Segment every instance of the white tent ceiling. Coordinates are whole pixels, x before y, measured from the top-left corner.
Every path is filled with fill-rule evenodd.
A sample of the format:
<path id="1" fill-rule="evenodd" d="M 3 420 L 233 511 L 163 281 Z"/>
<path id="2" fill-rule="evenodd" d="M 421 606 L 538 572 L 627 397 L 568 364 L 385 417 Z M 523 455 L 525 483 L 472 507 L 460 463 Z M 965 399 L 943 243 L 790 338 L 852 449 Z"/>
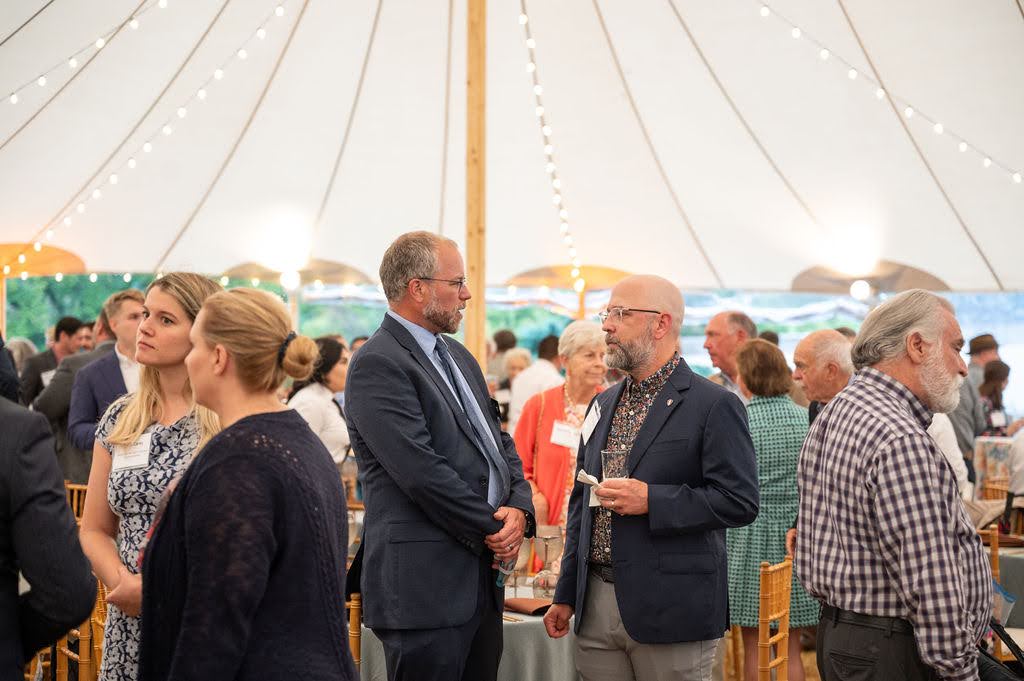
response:
<path id="1" fill-rule="evenodd" d="M 756 1 L 531 0 L 527 6 L 564 202 L 585 272 L 587 263 L 663 275 L 685 287 L 788 289 L 799 272 L 819 264 L 859 274 L 879 258 L 920 268 L 959 290 L 999 289 L 985 258 L 1006 289 L 1024 288 L 1024 187 L 1010 178 L 1024 168 L 1024 9 L 1018 1 L 904 0 L 774 0 L 767 18 Z M 101 50 L 86 50 L 73 70 L 63 60 L 132 15 L 139 0 L 56 0 L 0 48 L 0 92 L 19 91 L 18 104 L 0 99 L 0 242 L 29 241 L 54 220 L 53 245 L 81 255 L 89 272 L 193 268 L 215 274 L 249 260 L 280 270 L 299 268 L 310 256 L 347 263 L 374 277 L 386 243 L 409 228 L 438 229 L 441 197 L 449 1 L 385 0 L 347 144 L 319 229 L 312 229 L 347 125 L 378 1 L 310 0 L 270 89 L 219 182 L 189 222 L 255 107 L 304 0 L 285 0 L 283 17 L 274 16 L 275 0 L 231 0 L 174 83 L 83 196 L 88 211 L 76 213 L 77 193 L 149 108 L 217 13 L 225 0 L 146 0 L 137 31 L 126 27 Z M 488 11 L 488 281 L 497 285 L 520 271 L 568 262 L 545 164 L 518 1 L 490 0 Z M 464 241 L 465 2 L 456 0 L 452 17 L 450 110 L 443 233 Z M 0 40 L 46 4 L 41 0 L 0 4 Z M 868 56 L 897 104 L 877 99 Z M 225 78 L 209 84 L 205 102 L 191 99 L 225 61 Z M 82 73 L 23 129 L 17 131 L 77 70 Z M 596 8 L 600 10 L 626 79 L 621 79 Z M 917 112 L 902 128 L 900 113 L 909 102 Z M 63 227 L 61 207 L 71 202 L 72 226 Z M 161 258 L 185 224 L 189 226 L 161 265 Z M 252 36 L 268 15 L 266 39 Z M 33 82 L 56 63 L 43 88 Z M 96 186 L 103 186 L 101 200 L 88 199 Z M 695 233 L 718 276 L 701 256 Z M 831 49 L 824 61 L 814 40 Z M 152 153 L 139 150 L 155 134 Z M 247 40 L 245 61 L 234 54 Z M 175 132 L 159 134 L 168 120 Z M 188 101 L 185 119 L 175 114 Z"/>

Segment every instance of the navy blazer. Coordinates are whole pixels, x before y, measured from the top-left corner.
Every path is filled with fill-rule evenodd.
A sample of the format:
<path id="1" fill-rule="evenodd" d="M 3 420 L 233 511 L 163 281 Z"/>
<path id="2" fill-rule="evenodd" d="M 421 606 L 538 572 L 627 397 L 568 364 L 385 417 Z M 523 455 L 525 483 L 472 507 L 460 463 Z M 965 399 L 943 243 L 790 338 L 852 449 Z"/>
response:
<path id="1" fill-rule="evenodd" d="M 697 375 L 681 360 L 655 399 L 627 457 L 628 476 L 648 483 L 648 514 L 639 516 L 612 515 L 612 561 L 616 598 L 626 632 L 640 643 L 668 643 L 716 639 L 729 627 L 725 528 L 749 524 L 758 516 L 759 494 L 756 460 L 744 406 L 737 396 Z M 576 482 L 570 498 L 566 543 L 554 602 L 574 606 L 576 632 L 587 614 L 584 610 L 593 513 L 586 500 L 590 488 Z M 601 479 L 601 450 L 605 448 L 614 412 L 625 385 L 623 381 L 595 397 L 587 413 L 600 405 L 600 420 L 578 454 L 579 467 Z"/>
<path id="2" fill-rule="evenodd" d="M 360 472 L 365 508 L 361 585 L 366 626 L 393 629 L 428 629 L 456 626 L 467 623 L 476 611 L 482 560 L 490 559 L 484 538 L 502 528 L 487 500 L 489 466 L 474 441 L 469 420 L 430 360 L 407 329 L 387 315 L 378 330 L 352 358 L 346 385 L 346 412 L 351 441 Z M 503 505 L 519 508 L 532 516 L 531 494 L 511 437 L 500 430 L 496 409 L 488 396 L 486 382 L 472 355 L 456 340 L 445 337 L 450 353 L 468 382 L 500 446 L 511 476 Z M 503 594 L 491 575 L 492 591 L 500 611 Z"/>
<path id="3" fill-rule="evenodd" d="M 116 351 L 112 351 L 81 368 L 75 375 L 72 391 L 68 417 L 68 437 L 72 445 L 83 450 L 92 451 L 97 423 L 112 402 L 127 392 Z"/>

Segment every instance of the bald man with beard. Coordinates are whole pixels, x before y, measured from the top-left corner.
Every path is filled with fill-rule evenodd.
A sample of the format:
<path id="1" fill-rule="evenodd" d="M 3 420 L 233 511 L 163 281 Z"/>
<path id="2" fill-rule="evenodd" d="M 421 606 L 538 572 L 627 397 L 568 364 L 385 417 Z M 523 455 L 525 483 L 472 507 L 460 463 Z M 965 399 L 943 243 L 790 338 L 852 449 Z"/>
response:
<path id="1" fill-rule="evenodd" d="M 568 634 L 570 618 L 575 614 L 576 664 L 583 681 L 649 679 L 710 680 L 718 641 L 729 626 L 725 528 L 747 525 L 757 516 L 759 497 L 755 455 L 742 402 L 733 393 L 693 373 L 676 350 L 685 307 L 678 289 L 660 276 L 632 276 L 617 284 L 602 318 L 608 345 L 607 364 L 626 373 L 626 379 L 595 397 L 588 410 L 577 459 L 579 469 L 602 481 L 596 491 L 597 507 L 588 504 L 589 488 L 577 481 L 570 497 L 565 548 L 553 605 L 544 618 L 548 634 L 555 639 Z"/>

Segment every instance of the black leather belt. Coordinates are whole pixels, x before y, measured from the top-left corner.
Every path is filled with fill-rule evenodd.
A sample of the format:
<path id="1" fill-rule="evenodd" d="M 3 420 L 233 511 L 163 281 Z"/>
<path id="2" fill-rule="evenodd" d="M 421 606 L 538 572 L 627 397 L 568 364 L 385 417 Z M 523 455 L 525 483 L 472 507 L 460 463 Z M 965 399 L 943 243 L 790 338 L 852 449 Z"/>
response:
<path id="1" fill-rule="evenodd" d="M 908 621 L 899 618 L 884 616 L 873 616 L 840 609 L 826 604 L 822 606 L 821 619 L 822 624 L 830 620 L 834 623 L 839 622 L 891 632 L 913 635 L 913 627 Z"/>
<path id="2" fill-rule="evenodd" d="M 598 577 L 603 581 L 607 583 L 614 583 L 614 574 L 612 566 L 594 562 L 588 562 L 590 573 Z"/>

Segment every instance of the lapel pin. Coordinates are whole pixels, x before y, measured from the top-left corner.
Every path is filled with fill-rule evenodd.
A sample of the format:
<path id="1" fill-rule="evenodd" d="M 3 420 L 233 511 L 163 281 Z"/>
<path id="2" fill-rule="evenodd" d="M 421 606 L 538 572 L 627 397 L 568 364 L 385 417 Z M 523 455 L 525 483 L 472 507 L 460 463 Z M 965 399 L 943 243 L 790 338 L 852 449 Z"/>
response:
<path id="1" fill-rule="evenodd" d="M 671 406 L 673 402 L 673 399 L 668 399 L 666 404 L 667 406 Z"/>

